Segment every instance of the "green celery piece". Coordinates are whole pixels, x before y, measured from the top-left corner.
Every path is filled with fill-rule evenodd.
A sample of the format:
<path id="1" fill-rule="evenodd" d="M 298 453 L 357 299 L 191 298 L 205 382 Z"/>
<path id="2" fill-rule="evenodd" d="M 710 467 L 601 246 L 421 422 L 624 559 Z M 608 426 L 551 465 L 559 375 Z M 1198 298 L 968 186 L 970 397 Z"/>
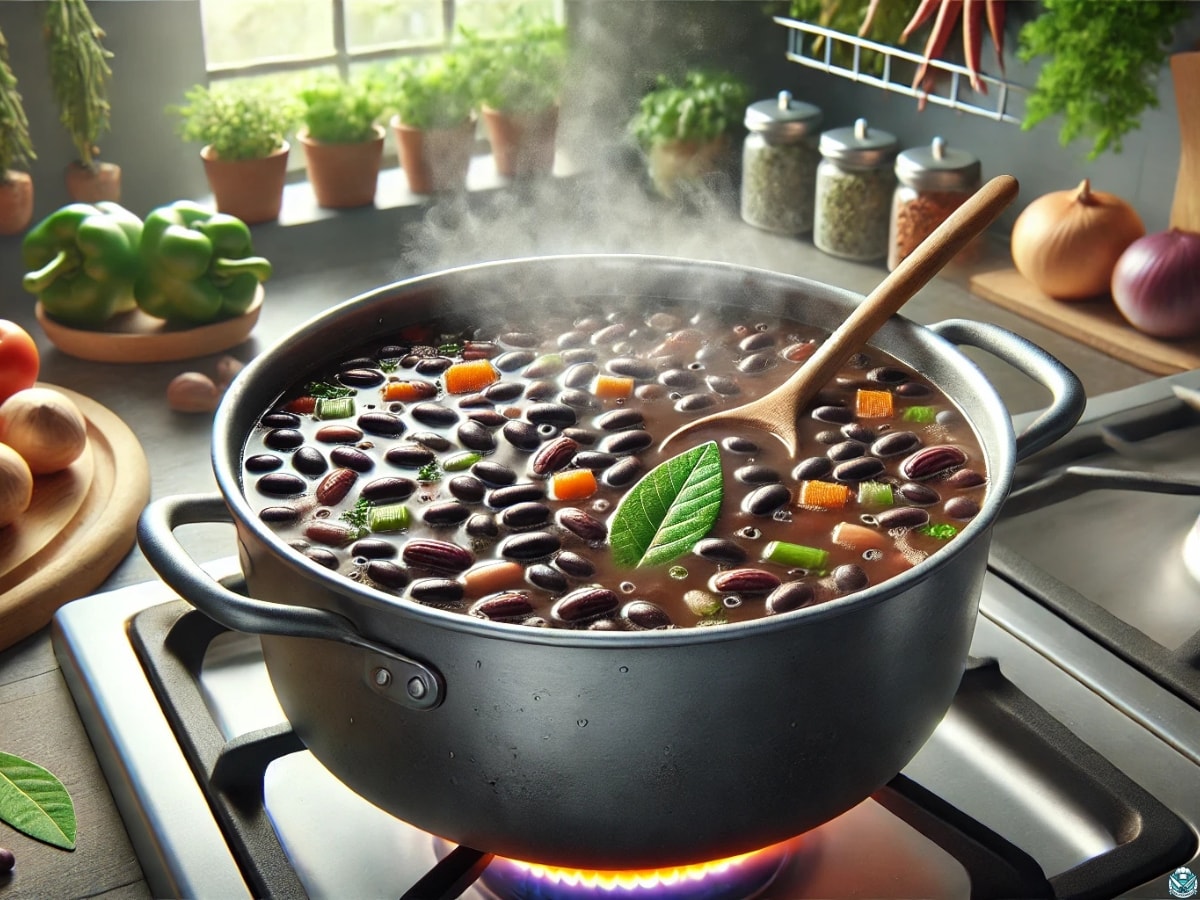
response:
<path id="1" fill-rule="evenodd" d="M 353 399 L 349 397 L 338 397 L 336 398 L 318 398 L 315 405 L 314 414 L 315 418 L 323 420 L 350 418 L 355 413 L 355 404 Z"/>
<path id="2" fill-rule="evenodd" d="M 920 424 L 928 424 L 936 421 L 936 410 L 930 406 L 912 406 L 905 409 L 902 416 L 903 420 Z"/>
<path id="3" fill-rule="evenodd" d="M 857 495 L 857 502 L 861 505 L 875 507 L 888 507 L 893 505 L 894 497 L 891 485 L 885 483 L 870 481 L 860 482 Z"/>
<path id="4" fill-rule="evenodd" d="M 442 468 L 446 471 L 453 472 L 466 470 L 482 459 L 482 454 L 472 451 L 463 451 L 453 454 L 442 461 Z"/>
<path id="5" fill-rule="evenodd" d="M 371 508 L 368 513 L 368 523 L 372 532 L 390 532 L 403 530 L 409 526 L 411 519 L 411 515 L 407 507 L 401 504 L 390 504 Z"/>
<path id="6" fill-rule="evenodd" d="M 783 541 L 772 541 L 764 548 L 763 559 L 771 562 L 790 567 L 816 571 L 823 571 L 828 564 L 829 552 L 822 549 Z"/>

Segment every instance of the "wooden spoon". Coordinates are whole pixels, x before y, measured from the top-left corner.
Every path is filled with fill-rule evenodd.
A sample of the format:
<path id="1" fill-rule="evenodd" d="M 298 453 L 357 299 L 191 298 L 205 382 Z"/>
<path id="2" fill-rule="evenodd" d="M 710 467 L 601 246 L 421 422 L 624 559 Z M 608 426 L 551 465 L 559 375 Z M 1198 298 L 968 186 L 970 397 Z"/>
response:
<path id="1" fill-rule="evenodd" d="M 896 311 L 926 284 L 972 239 L 985 230 L 1018 194 L 1018 182 L 1012 175 L 1000 175 L 990 180 L 953 213 L 892 271 L 788 380 L 764 396 L 741 406 L 720 411 L 690 422 L 669 435 L 660 446 L 660 450 L 696 429 L 718 426 L 732 434 L 749 427 L 768 432 L 783 442 L 792 457 L 796 455 L 798 441 L 797 418 L 812 398 Z"/>

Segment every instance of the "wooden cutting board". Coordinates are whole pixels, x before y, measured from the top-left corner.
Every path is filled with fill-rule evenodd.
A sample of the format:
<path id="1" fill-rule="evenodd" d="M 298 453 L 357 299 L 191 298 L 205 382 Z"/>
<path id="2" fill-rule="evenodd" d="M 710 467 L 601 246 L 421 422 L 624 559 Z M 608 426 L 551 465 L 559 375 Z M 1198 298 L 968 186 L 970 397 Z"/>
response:
<path id="1" fill-rule="evenodd" d="M 1168 375 L 1200 368 L 1200 339 L 1162 340 L 1143 333 L 1129 325 L 1108 296 L 1082 301 L 1057 301 L 1044 294 L 1012 267 L 978 274 L 969 279 L 971 293 L 1145 371 L 1160 375 Z"/>
<path id="2" fill-rule="evenodd" d="M 0 651 L 48 625 L 55 611 L 66 602 L 88 594 L 98 587 L 132 548 L 136 535 L 136 522 L 150 495 L 149 467 L 141 444 L 125 423 L 107 408 L 80 394 L 52 385 L 39 384 L 59 391 L 74 401 L 87 421 L 88 445 L 82 456 L 63 472 L 36 477 L 32 505 L 19 521 L 0 529 Z"/>

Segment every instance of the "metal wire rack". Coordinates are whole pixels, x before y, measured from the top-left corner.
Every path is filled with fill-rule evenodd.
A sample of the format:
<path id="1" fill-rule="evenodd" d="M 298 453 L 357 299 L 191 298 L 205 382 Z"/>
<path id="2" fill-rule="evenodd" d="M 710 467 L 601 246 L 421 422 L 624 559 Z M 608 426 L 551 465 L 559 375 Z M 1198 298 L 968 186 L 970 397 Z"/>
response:
<path id="1" fill-rule="evenodd" d="M 969 90 L 973 98 L 986 96 L 970 90 L 970 70 L 963 65 L 936 59 L 928 61 L 929 69 L 950 74 L 949 84 L 945 94 L 927 91 L 896 80 L 897 74 L 897 61 L 919 65 L 925 61 L 922 55 L 818 25 L 785 17 L 774 17 L 774 21 L 788 29 L 788 60 L 813 69 L 892 92 L 920 99 L 925 102 L 1007 123 L 1020 124 L 1023 116 L 1010 112 L 1010 104 L 1018 102 L 1022 105 L 1027 89 L 999 78 L 981 73 L 977 76 L 988 88 L 987 96 L 993 99 L 992 107 L 981 105 L 977 100 L 965 101 L 960 94 Z M 862 56 L 864 51 L 875 51 L 883 56 L 882 74 L 876 75 L 864 70 Z M 852 62 L 849 68 L 834 62 L 835 46 L 840 44 L 852 48 Z M 823 49 L 816 54 L 811 49 L 817 36 L 825 38 Z"/>

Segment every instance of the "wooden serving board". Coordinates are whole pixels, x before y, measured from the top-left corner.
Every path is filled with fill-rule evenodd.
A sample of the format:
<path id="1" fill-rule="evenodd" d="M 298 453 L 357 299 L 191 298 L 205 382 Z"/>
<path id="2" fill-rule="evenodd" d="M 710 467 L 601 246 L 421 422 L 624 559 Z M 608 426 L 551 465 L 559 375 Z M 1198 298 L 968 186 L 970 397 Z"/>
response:
<path id="1" fill-rule="evenodd" d="M 150 495 L 149 469 L 143 449 L 129 427 L 111 411 L 87 397 L 54 385 L 40 384 L 58 391 L 73 400 L 87 421 L 88 446 L 80 458 L 62 472 L 36 477 L 32 506 L 19 520 L 0 530 L 0 651 L 47 625 L 57 609 L 66 602 L 88 594 L 101 584 L 134 545 L 137 520 Z"/>
<path id="2" fill-rule="evenodd" d="M 974 275 L 968 280 L 971 292 L 989 301 L 1145 371 L 1160 375 L 1168 375 L 1200 368 L 1200 338 L 1177 340 L 1158 339 L 1137 330 L 1127 322 L 1108 296 L 1084 301 L 1058 301 L 1044 294 L 1014 269 L 1009 268 Z"/>
<path id="3" fill-rule="evenodd" d="M 35 307 L 36 317 L 46 335 L 57 348 L 67 354 L 85 360 L 112 363 L 146 363 L 182 360 L 224 351 L 238 345 L 248 337 L 258 321 L 264 294 L 260 284 L 251 306 L 244 315 L 206 325 L 191 327 L 171 326 L 137 309 L 117 316 L 100 329 L 92 330 L 71 328 L 55 320 L 46 314 L 40 302 Z"/>

